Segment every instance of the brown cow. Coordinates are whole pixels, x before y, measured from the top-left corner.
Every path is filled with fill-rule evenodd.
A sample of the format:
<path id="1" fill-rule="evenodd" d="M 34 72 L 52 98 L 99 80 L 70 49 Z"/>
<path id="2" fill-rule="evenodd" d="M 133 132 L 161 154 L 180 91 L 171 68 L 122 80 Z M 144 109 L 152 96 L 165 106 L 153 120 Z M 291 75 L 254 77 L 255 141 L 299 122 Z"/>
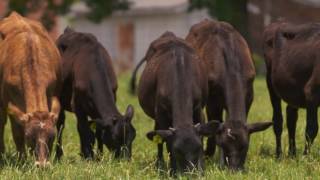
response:
<path id="1" fill-rule="evenodd" d="M 195 168 L 202 170 L 204 165 L 203 162 L 203 151 L 201 135 L 212 135 L 219 124 L 216 120 L 206 124 L 202 124 L 202 110 L 206 102 L 207 94 L 207 80 L 204 65 L 200 60 L 193 49 L 182 39 L 178 38 L 171 32 L 167 32 L 152 42 L 143 61 L 147 62 L 139 83 L 138 95 L 140 104 L 146 114 L 155 120 L 155 131 L 150 131 L 147 135 L 148 139 L 158 142 L 158 157 L 157 161 L 160 166 L 163 162 L 163 143 L 166 142 L 170 156 L 170 162 L 171 172 L 174 173 L 178 170 L 183 171 L 191 170 Z M 134 81 L 137 71 L 132 76 Z M 143 63 L 139 63 L 138 68 Z"/>
<path id="2" fill-rule="evenodd" d="M 61 135 L 65 120 L 65 115 L 64 110 L 70 111 L 75 113 L 78 122 L 77 126 L 80 138 L 81 152 L 84 158 L 90 159 L 94 157 L 93 147 L 96 137 L 98 144 L 98 149 L 101 154 L 103 150 L 104 143 L 110 151 L 114 152 L 116 158 L 123 158 L 127 159 L 131 158 L 132 150 L 132 145 L 136 135 L 136 131 L 132 123 L 134 112 L 133 106 L 128 105 L 126 112 L 122 115 L 117 108 L 116 103 L 117 79 L 113 68 L 112 61 L 107 51 L 96 38 L 96 37 L 89 33 L 77 32 L 70 28 L 66 28 L 63 34 L 58 38 L 57 45 L 60 51 L 62 58 L 63 83 L 60 101 L 62 106 L 57 126 L 61 133 L 59 133 L 56 154 L 58 159 L 62 156 L 63 152 L 61 147 L 62 143 Z M 91 123 L 96 123 L 96 131 L 91 131 L 88 117 L 92 119 Z"/>
<path id="3" fill-rule="evenodd" d="M 273 115 L 272 119 L 274 123 L 273 128 L 274 128 L 274 132 L 276 136 L 276 153 L 277 159 L 282 154 L 281 145 L 281 139 L 283 119 L 281 107 L 281 100 L 276 94 L 273 88 L 271 80 L 271 71 L 274 53 L 274 39 L 276 31 L 281 27 L 285 26 L 289 23 L 284 20 L 280 20 L 270 24 L 266 27 L 263 33 L 263 45 L 264 57 L 266 65 L 267 74 L 266 76 L 266 80 L 270 98 L 272 104 L 273 110 Z M 289 155 L 295 155 L 296 151 L 295 144 L 295 131 L 292 131 L 295 126 L 297 118 L 297 111 L 298 109 L 288 105 L 287 106 L 286 110 L 287 114 L 287 123 L 289 138 Z"/>
<path id="4" fill-rule="evenodd" d="M 251 124 L 247 124 L 247 115 L 253 99 L 253 82 L 255 75 L 255 71 L 253 63 L 247 43 L 243 38 L 230 24 L 207 19 L 197 24 L 193 25 L 186 39 L 190 42 L 197 51 L 199 56 L 206 64 L 208 74 L 209 92 L 207 106 L 207 116 L 209 121 L 214 120 L 222 121 L 223 108 L 227 113 L 227 117 L 225 122 L 221 124 L 216 134 L 216 136 L 208 139 L 208 144 L 206 153 L 210 156 L 214 155 L 216 142 L 222 148 L 223 152 L 223 162 L 232 169 L 242 169 L 245 161 L 248 149 L 250 135 L 251 133 L 264 130 L 273 123 L 267 122 Z"/>
<path id="5" fill-rule="evenodd" d="M 299 25 L 295 25 L 281 21 L 272 24 L 267 27 L 264 33 L 264 49 L 268 71 L 268 75 L 267 80 L 269 91 L 274 113 L 273 122 L 274 120 L 274 129 L 276 136 L 276 141 L 277 145 L 276 150 L 276 155 L 279 157 L 281 153 L 282 114 L 281 113 L 281 99 L 288 103 L 287 110 L 287 123 L 289 134 L 289 155 L 296 155 L 295 134 L 296 124 L 298 115 L 297 112 L 298 108 L 306 108 L 307 110 L 306 141 L 304 154 L 306 154 L 310 151 L 310 147 L 318 132 L 317 111 L 320 101 L 320 95 L 318 90 L 320 86 L 318 58 L 319 57 L 318 52 L 320 41 L 319 37 L 320 29 L 320 23 L 311 23 Z"/>
<path id="6" fill-rule="evenodd" d="M 14 141 L 15 141 L 17 150 L 21 155 L 25 155 L 25 140 L 32 153 L 34 152 L 36 159 L 36 165 L 43 166 L 49 164 L 48 159 L 54 139 L 56 133 L 55 128 L 56 121 L 60 110 L 60 105 L 57 96 L 58 85 L 60 81 L 60 58 L 58 50 L 43 27 L 37 22 L 22 17 L 14 12 L 0 22 L 0 32 L 2 36 L 2 40 L 0 43 L 0 81 L 1 92 L 0 101 L 1 105 L 0 112 L 0 117 L 1 121 L 0 126 L 0 149 L 2 154 L 5 150 L 3 137 L 7 113 L 11 121 Z"/>

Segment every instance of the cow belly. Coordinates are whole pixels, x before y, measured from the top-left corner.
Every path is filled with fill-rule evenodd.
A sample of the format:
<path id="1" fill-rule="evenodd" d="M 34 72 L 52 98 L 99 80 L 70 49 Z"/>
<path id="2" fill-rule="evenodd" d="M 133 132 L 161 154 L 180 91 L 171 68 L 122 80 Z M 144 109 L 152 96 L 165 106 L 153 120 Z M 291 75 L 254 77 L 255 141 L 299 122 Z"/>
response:
<path id="1" fill-rule="evenodd" d="M 142 88 L 141 89 L 139 92 L 138 97 L 139 103 L 144 112 L 150 117 L 154 119 L 155 117 L 155 103 L 154 101 L 155 93 Z"/>
<path id="2" fill-rule="evenodd" d="M 277 80 L 279 81 L 273 81 L 273 86 L 278 96 L 286 102 L 292 106 L 299 108 L 300 107 L 306 107 L 306 100 L 304 92 L 304 86 L 298 86 L 298 85 L 294 83 L 290 83 L 290 81 L 283 81 Z"/>

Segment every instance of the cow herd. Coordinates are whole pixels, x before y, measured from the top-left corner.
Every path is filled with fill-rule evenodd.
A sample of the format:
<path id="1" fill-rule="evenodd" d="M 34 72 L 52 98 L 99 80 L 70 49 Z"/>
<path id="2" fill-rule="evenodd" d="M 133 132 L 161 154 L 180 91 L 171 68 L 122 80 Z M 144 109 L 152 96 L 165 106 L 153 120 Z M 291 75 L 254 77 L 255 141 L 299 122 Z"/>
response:
<path id="1" fill-rule="evenodd" d="M 212 157 L 215 153 L 216 146 L 221 147 L 221 163 L 233 170 L 243 170 L 249 146 L 251 133 L 262 131 L 273 125 L 276 138 L 276 157 L 281 156 L 281 136 L 283 119 L 281 109 L 281 99 L 287 103 L 287 123 L 289 134 L 289 155 L 296 155 L 295 134 L 298 108 L 307 108 L 307 113 L 305 154 L 310 153 L 310 147 L 317 134 L 318 129 L 317 116 L 317 108 L 320 102 L 320 65 L 317 60 L 320 56 L 317 50 L 320 46 L 320 24 L 314 23 L 298 25 L 283 21 L 278 21 L 267 26 L 263 34 L 263 47 L 267 70 L 267 84 L 273 109 L 273 122 L 265 122 L 247 123 L 247 118 L 253 99 L 253 84 L 255 76 L 255 69 L 249 48 L 244 38 L 229 23 L 206 19 L 194 25 L 185 39 L 180 38 L 171 32 L 165 32 L 151 43 L 145 56 L 137 66 L 132 76 L 131 87 L 134 92 L 138 69 L 145 63 L 144 69 L 140 79 L 137 92 L 140 105 L 145 113 L 154 120 L 154 130 L 150 130 L 146 135 L 148 139 L 156 143 L 158 149 L 156 165 L 161 168 L 164 164 L 163 147 L 165 142 L 169 156 L 171 173 L 190 171 L 194 169 L 204 171 L 204 156 Z M 11 122 L 13 138 L 20 158 L 26 157 L 26 146 L 35 159 L 35 165 L 42 167 L 47 166 L 56 136 L 56 158 L 60 159 L 63 155 L 62 136 L 65 120 L 65 111 L 73 112 L 76 116 L 82 156 L 87 159 L 94 158 L 93 146 L 97 141 L 98 153 L 102 153 L 104 144 L 118 158 L 130 159 L 136 131 L 131 122 L 134 115 L 134 108 L 129 104 L 125 113 L 120 113 L 116 105 L 117 82 L 110 57 L 105 49 L 92 34 L 77 32 L 68 27 L 54 44 L 41 24 L 23 17 L 14 12 L 0 22 L 0 153 L 5 152 L 4 131 L 7 115 Z M 203 143 L 203 137 L 208 137 L 205 150 Z M 92 123 L 96 125 L 95 131 L 91 127 Z M 227 113 L 223 121 L 223 111 Z"/>

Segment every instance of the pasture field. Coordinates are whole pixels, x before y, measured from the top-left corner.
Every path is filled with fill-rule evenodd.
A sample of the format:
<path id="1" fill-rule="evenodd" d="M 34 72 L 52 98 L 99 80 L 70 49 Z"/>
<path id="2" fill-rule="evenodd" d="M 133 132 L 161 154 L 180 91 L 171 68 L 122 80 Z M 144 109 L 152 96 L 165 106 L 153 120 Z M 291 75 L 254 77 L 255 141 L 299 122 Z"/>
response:
<path id="1" fill-rule="evenodd" d="M 0 179 L 62 179 L 136 179 L 140 180 L 161 179 L 166 179 L 170 178 L 167 170 L 161 171 L 155 169 L 156 145 L 144 136 L 148 131 L 153 129 L 154 122 L 144 114 L 137 101 L 137 97 L 131 96 L 128 92 L 128 87 L 129 75 L 123 75 L 118 78 L 119 86 L 117 97 L 119 109 L 124 112 L 126 107 L 129 103 L 134 105 L 135 109 L 135 114 L 133 123 L 137 131 L 137 135 L 133 145 L 133 156 L 131 162 L 113 160 L 111 155 L 105 147 L 104 155 L 98 160 L 90 161 L 82 160 L 79 155 L 80 149 L 79 139 L 76 127 L 76 121 L 74 115 L 70 114 L 67 115 L 66 126 L 63 137 L 64 156 L 60 162 L 54 162 L 51 167 L 44 169 L 39 169 L 34 166 L 31 156 L 23 162 L 19 162 L 17 158 L 15 148 L 11 134 L 10 123 L 7 124 L 5 138 L 6 148 L 6 152 L 0 163 Z M 289 158 L 287 155 L 288 143 L 286 125 L 284 121 L 284 131 L 282 137 L 284 156 L 279 160 L 274 159 L 275 145 L 275 139 L 272 128 L 260 133 L 252 134 L 246 165 L 246 171 L 242 172 L 234 173 L 219 167 L 218 159 L 217 155 L 213 160 L 206 160 L 206 169 L 203 176 L 190 173 L 190 175 L 179 176 L 178 179 L 285 179 L 320 179 L 320 155 L 319 136 L 316 140 L 312 148 L 312 154 L 303 157 L 305 122 L 305 111 L 300 109 L 296 135 L 297 143 L 297 158 Z M 271 120 L 272 114 L 272 110 L 264 77 L 257 77 L 255 81 L 255 98 L 248 118 L 249 122 L 253 122 L 267 120 Z M 166 163 L 168 156 L 166 152 Z M 283 103 L 283 108 L 285 111 L 285 106 Z"/>

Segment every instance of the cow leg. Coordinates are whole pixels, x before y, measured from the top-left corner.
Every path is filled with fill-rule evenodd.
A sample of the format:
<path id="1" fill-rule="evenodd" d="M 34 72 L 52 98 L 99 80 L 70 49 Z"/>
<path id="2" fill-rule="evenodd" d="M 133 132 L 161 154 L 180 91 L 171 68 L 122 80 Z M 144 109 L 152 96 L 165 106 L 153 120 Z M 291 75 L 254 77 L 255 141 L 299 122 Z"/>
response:
<path id="1" fill-rule="evenodd" d="M 62 142 L 62 135 L 65 124 L 65 114 L 64 109 L 61 109 L 58 120 L 56 125 L 57 129 L 57 137 L 56 150 L 56 154 L 55 158 L 56 160 L 60 160 L 63 155 Z"/>
<path id="2" fill-rule="evenodd" d="M 4 132 L 5 126 L 7 119 L 7 115 L 5 111 L 1 110 L 0 109 L 1 114 L 0 115 L 0 151 L 1 155 L 4 154 L 5 150 L 4 137 Z"/>
<path id="3" fill-rule="evenodd" d="M 193 120 L 194 122 L 193 121 L 194 125 L 195 125 L 199 123 L 201 123 L 199 124 L 205 123 L 205 117 L 203 113 L 202 109 L 199 109 L 195 111 L 194 114 Z M 203 146 L 203 137 L 201 137 L 201 140 Z"/>
<path id="4" fill-rule="evenodd" d="M 305 147 L 304 154 L 308 154 L 310 152 L 310 148 L 318 132 L 317 112 L 317 107 L 312 106 L 307 108 L 307 122 L 305 135 L 306 137 L 306 142 Z"/>
<path id="5" fill-rule="evenodd" d="M 254 92 L 253 89 L 253 85 L 252 82 L 249 88 L 248 86 L 248 90 L 246 96 L 246 116 L 248 117 L 249 112 L 253 101 L 253 96 Z"/>
<path id="6" fill-rule="evenodd" d="M 208 121 L 214 120 L 218 120 L 218 121 L 222 122 L 223 111 L 223 107 L 218 105 L 219 104 L 215 104 L 214 105 L 215 101 L 210 101 L 212 102 L 208 102 L 206 109 Z M 209 137 L 207 140 L 207 147 L 205 153 L 207 156 L 211 157 L 215 154 L 216 146 L 216 141 L 214 135 L 213 137 Z"/>
<path id="7" fill-rule="evenodd" d="M 165 112 L 162 112 L 159 108 L 156 112 L 155 130 L 162 130 L 169 129 L 167 128 L 171 126 L 167 124 L 165 123 L 167 122 L 171 122 L 167 120 L 165 116 Z M 164 168 L 164 164 L 163 151 L 163 142 L 157 145 L 158 150 L 156 164 L 157 168 L 162 169 Z M 159 123 L 160 122 L 162 123 Z"/>
<path id="8" fill-rule="evenodd" d="M 205 123 L 205 119 L 204 115 L 202 111 L 202 109 L 197 109 L 199 110 L 195 110 L 193 120 L 194 122 L 192 123 L 196 124 L 201 123 Z"/>
<path id="9" fill-rule="evenodd" d="M 174 157 L 172 152 L 171 154 L 172 146 L 171 148 L 170 144 L 167 143 L 167 151 L 169 152 L 170 166 L 170 174 L 171 176 L 175 176 L 177 171 L 177 166 L 175 157 Z"/>
<path id="10" fill-rule="evenodd" d="M 289 137 L 289 153 L 288 151 L 289 156 L 295 156 L 296 154 L 295 134 L 296 132 L 296 124 L 298 116 L 298 109 L 290 106 L 291 105 L 288 105 L 286 110 L 287 118 L 287 125 Z"/>
<path id="11" fill-rule="evenodd" d="M 80 109 L 76 108 L 77 123 L 77 127 L 80 138 L 81 148 L 81 155 L 86 159 L 93 159 L 94 154 L 92 149 L 94 144 L 94 140 L 95 140 L 94 134 L 90 129 L 88 120 L 86 114 Z"/>
<path id="12" fill-rule="evenodd" d="M 26 153 L 25 148 L 24 128 L 19 124 L 18 124 L 16 119 L 14 117 L 10 116 L 10 119 L 12 131 L 14 141 L 16 146 L 16 150 L 18 151 L 19 155 L 20 158 L 25 157 Z"/>
<path id="13" fill-rule="evenodd" d="M 157 153 L 156 167 L 160 169 L 163 169 L 164 167 L 165 162 L 164 164 L 163 149 L 163 142 L 158 144 L 157 145 L 158 152 Z M 159 125 L 158 126 L 156 122 L 155 129 L 156 130 L 161 129 Z M 162 129 L 164 129 L 163 127 Z"/>
<path id="14" fill-rule="evenodd" d="M 271 102 L 272 103 L 273 111 L 273 118 L 272 116 L 273 123 L 273 127 L 276 138 L 276 157 L 279 158 L 282 152 L 281 143 L 281 138 L 283 127 L 283 118 L 281 108 L 281 100 L 276 94 L 274 91 L 271 80 L 271 74 L 269 73 L 267 73 L 267 85 Z"/>
<path id="15" fill-rule="evenodd" d="M 102 129 L 98 128 L 97 127 L 96 132 L 95 136 L 96 134 L 97 143 L 98 147 L 97 145 L 99 155 L 102 155 L 103 153 L 103 145 L 102 134 L 103 136 L 102 131 Z"/>

